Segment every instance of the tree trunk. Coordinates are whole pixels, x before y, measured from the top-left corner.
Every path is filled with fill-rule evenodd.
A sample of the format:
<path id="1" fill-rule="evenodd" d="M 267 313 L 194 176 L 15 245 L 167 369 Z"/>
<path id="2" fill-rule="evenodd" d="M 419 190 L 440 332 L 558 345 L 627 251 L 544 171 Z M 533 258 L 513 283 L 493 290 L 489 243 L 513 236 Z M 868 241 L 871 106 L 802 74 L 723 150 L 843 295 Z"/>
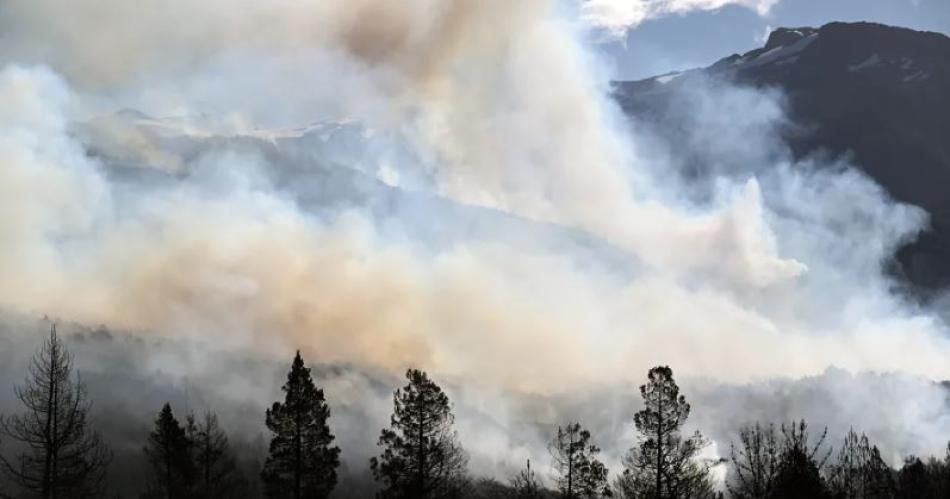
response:
<path id="1" fill-rule="evenodd" d="M 211 464 L 208 457 L 211 455 L 210 435 L 206 435 L 205 438 L 204 452 L 205 456 L 203 464 L 204 488 L 205 497 L 210 497 L 211 488 L 210 477 L 210 472 Z"/>
<path id="2" fill-rule="evenodd" d="M 52 425 L 53 423 L 53 413 L 54 407 L 53 402 L 55 382 L 51 382 L 51 388 L 48 397 L 45 431 L 47 437 L 44 443 L 44 448 L 45 454 L 42 490 L 42 494 L 44 498 L 49 499 L 50 495 L 51 470 L 52 466 L 51 460 L 52 456 L 52 448 L 49 438 L 53 431 Z"/>
<path id="3" fill-rule="evenodd" d="M 660 396 L 658 403 L 658 408 L 657 412 L 658 416 L 657 445 L 656 487 L 656 495 L 657 499 L 663 499 L 662 488 L 662 476 L 664 471 L 662 462 L 663 456 L 663 411 L 662 396 Z"/>
<path id="4" fill-rule="evenodd" d="M 171 458 L 172 448 L 166 440 L 165 445 L 166 446 L 165 453 L 165 487 L 167 499 L 173 499 L 172 472 L 172 467 Z"/>
<path id="5" fill-rule="evenodd" d="M 574 446 L 573 431 L 569 439 L 568 454 L 568 478 L 567 495 L 568 499 L 573 499 L 573 479 L 574 459 L 573 461 L 574 453 Z"/>
<path id="6" fill-rule="evenodd" d="M 302 452 L 301 423 L 300 421 L 301 417 L 298 410 L 295 416 L 295 468 L 294 472 L 295 486 L 295 499 L 301 499 L 302 492 L 301 488 L 302 460 Z"/>
<path id="7" fill-rule="evenodd" d="M 53 394 L 52 399 L 53 410 L 52 417 L 52 432 L 50 436 L 51 443 L 50 448 L 50 456 L 51 470 L 49 486 L 50 484 L 50 499 L 56 499 L 57 495 L 57 489 L 59 485 L 58 469 L 59 423 L 59 395 L 58 393 L 59 387 L 56 382 L 56 378 L 59 374 L 59 367 L 54 361 L 52 369 L 54 376 L 52 382 L 53 389 L 51 390 Z"/>
<path id="8" fill-rule="evenodd" d="M 424 435 L 424 405 L 420 399 L 418 410 L 419 419 L 418 440 L 418 461 L 419 471 L 417 481 L 418 492 L 420 499 L 425 498 L 425 460 Z"/>

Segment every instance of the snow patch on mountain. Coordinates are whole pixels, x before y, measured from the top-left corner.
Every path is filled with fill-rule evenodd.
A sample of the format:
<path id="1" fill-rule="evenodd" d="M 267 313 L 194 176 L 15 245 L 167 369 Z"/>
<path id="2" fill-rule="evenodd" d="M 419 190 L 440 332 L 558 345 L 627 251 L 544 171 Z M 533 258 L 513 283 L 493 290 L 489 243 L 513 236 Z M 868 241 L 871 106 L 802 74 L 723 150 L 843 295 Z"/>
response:
<path id="1" fill-rule="evenodd" d="M 818 33 L 812 33 L 806 36 L 802 36 L 792 43 L 781 45 L 775 45 L 761 53 L 755 54 L 749 54 L 736 60 L 734 63 L 740 69 L 749 69 L 775 63 L 780 64 L 790 64 L 796 62 L 800 54 L 818 39 Z M 793 33 L 802 34 L 799 30 Z"/>
<path id="2" fill-rule="evenodd" d="M 880 65 L 882 61 L 881 57 L 876 53 L 875 53 L 867 59 L 862 62 L 858 64 L 852 65 L 849 66 L 849 71 L 856 72 L 871 68 Z"/>

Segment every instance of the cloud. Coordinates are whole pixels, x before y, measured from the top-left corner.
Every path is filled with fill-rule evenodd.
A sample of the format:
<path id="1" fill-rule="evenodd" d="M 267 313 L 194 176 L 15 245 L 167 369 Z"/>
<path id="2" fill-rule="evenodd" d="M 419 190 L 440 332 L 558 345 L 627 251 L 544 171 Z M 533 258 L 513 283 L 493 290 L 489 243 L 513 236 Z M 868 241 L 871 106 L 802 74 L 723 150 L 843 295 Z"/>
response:
<path id="1" fill-rule="evenodd" d="M 742 6 L 753 10 L 761 16 L 767 15 L 780 0 L 584 0 L 582 7 L 582 13 L 586 22 L 595 27 L 603 29 L 616 36 L 623 36 L 629 30 L 648 20 L 671 15 L 681 15 L 696 11 L 707 11 L 716 10 L 731 5 Z"/>

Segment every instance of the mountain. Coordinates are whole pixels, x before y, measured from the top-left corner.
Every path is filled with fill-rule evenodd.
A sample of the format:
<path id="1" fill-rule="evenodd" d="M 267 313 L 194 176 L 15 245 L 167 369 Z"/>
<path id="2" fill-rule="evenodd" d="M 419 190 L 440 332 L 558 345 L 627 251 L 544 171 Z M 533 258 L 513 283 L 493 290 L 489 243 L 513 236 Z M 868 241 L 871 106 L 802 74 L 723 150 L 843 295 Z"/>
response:
<path id="1" fill-rule="evenodd" d="M 938 289 L 950 285 L 950 38 L 944 35 L 869 23 L 833 23 L 817 28 L 784 28 L 773 31 L 764 47 L 742 54 L 733 54 L 708 67 L 637 81 L 616 83 L 615 94 L 625 112 L 646 120 L 662 123 L 673 94 L 692 78 L 719 78 L 758 88 L 777 87 L 787 96 L 788 116 L 795 125 L 782 133 L 797 160 L 815 154 L 846 157 L 887 190 L 897 200 L 923 207 L 931 216 L 931 229 L 898 252 L 899 270 L 921 289 Z M 666 131 L 676 133 L 673 124 Z"/>
<path id="2" fill-rule="evenodd" d="M 506 242 L 527 253 L 555 248 L 581 259 L 603 261 L 618 273 L 635 272 L 642 263 L 603 239 L 580 229 L 525 218 L 496 209 L 462 203 L 432 193 L 431 180 L 414 174 L 410 165 L 424 165 L 424 160 L 415 155 L 408 140 L 396 132 L 384 132 L 350 121 L 313 122 L 304 126 L 236 131 L 220 124 L 215 116 L 156 118 L 135 110 L 124 110 L 73 124 L 71 130 L 121 196 L 176 188 L 191 180 L 193 185 L 209 181 L 216 184 L 234 174 L 279 193 L 305 214 L 316 219 L 330 219 L 342 213 L 364 213 L 381 222 L 377 228 L 382 236 L 406 237 L 431 249 L 449 248 L 461 241 Z M 224 175 L 219 164 L 235 165 Z M 394 169 L 398 174 L 388 172 L 390 165 L 407 167 Z"/>

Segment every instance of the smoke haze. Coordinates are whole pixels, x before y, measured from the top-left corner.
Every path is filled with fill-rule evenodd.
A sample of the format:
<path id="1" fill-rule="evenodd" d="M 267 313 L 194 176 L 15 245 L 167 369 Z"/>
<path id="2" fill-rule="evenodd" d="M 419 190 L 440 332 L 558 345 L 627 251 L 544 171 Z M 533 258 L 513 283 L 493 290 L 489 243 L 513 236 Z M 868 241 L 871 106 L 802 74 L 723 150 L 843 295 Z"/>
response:
<path id="1" fill-rule="evenodd" d="M 897 247 L 928 224 L 923 210 L 895 202 L 844 160 L 814 158 L 795 162 L 780 136 L 789 123 L 782 94 L 697 78 L 681 89 L 669 114 L 680 131 L 674 142 L 649 122 L 627 119 L 610 97 L 610 68 L 591 45 L 597 30 L 626 29 L 649 17 L 720 7 L 727 2 L 636 2 L 628 12 L 605 0 L 568 4 L 543 0 L 363 1 L 236 1 L 15 0 L 1 5 L 0 143 L 0 303 L 5 309 L 4 383 L 19 379 L 24 353 L 34 348 L 39 315 L 76 323 L 78 353 L 101 351 L 80 367 L 105 379 L 118 373 L 153 390 L 114 389 L 97 394 L 97 406 L 142 407 L 135 416 L 148 419 L 163 398 L 184 397 L 193 406 L 239 407 L 241 417 L 222 421 L 236 431 L 259 432 L 264 404 L 277 395 L 283 364 L 296 347 L 318 365 L 349 467 L 362 468 L 389 413 L 389 393 L 407 366 L 423 368 L 451 388 L 462 439 L 478 472 L 504 472 L 529 457 L 544 463 L 545 428 L 573 417 L 588 421 L 614 469 L 631 441 L 637 385 L 652 365 L 672 365 L 694 405 L 693 426 L 709 431 L 721 451 L 736 428 L 739 410 L 768 421 L 804 416 L 835 431 L 852 421 L 880 440 L 889 456 L 942 449 L 949 426 L 941 380 L 950 376 L 946 327 L 938 315 L 903 298 L 884 269 Z M 766 13 L 775 1 L 735 2 Z M 880 405 L 881 396 L 906 409 L 900 414 Z"/>

